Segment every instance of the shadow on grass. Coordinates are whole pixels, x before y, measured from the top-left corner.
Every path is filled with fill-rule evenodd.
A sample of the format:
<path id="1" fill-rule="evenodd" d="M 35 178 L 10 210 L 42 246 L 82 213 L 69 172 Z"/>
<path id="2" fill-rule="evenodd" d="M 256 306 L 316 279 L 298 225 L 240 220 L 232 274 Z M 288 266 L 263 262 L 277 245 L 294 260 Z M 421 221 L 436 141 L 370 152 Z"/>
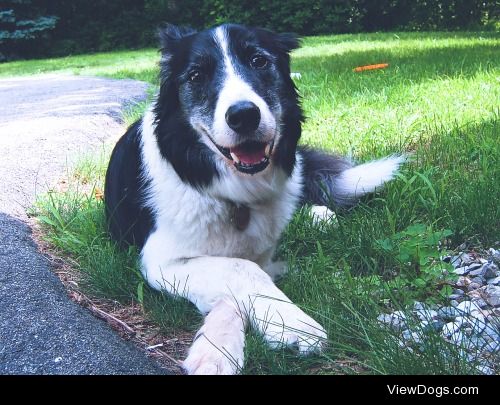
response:
<path id="1" fill-rule="evenodd" d="M 476 246 L 491 247 L 497 240 L 500 227 L 500 171 L 498 135 L 500 131 L 500 111 L 494 118 L 479 123 L 447 128 L 433 128 L 430 137 L 416 145 L 416 150 L 409 163 L 404 166 L 399 177 L 386 185 L 382 191 L 364 198 L 360 204 L 349 210 L 337 211 L 338 226 L 325 226 L 318 228 L 296 217 L 287 229 L 280 248 L 283 254 L 294 257 L 317 256 L 319 250 L 326 257 L 331 258 L 334 265 L 341 268 L 347 267 L 359 274 L 383 274 L 397 265 L 395 261 L 378 250 L 375 240 L 390 237 L 416 222 L 431 224 L 437 229 L 449 229 L 453 231 L 450 241 L 453 247 L 467 241 Z"/>

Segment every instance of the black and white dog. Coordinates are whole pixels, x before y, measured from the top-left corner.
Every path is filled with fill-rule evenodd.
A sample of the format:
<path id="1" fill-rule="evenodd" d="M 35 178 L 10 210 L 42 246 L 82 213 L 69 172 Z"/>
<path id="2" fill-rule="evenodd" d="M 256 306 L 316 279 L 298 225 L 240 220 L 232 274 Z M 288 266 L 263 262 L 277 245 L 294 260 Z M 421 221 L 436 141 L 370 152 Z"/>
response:
<path id="1" fill-rule="evenodd" d="M 330 213 L 327 207 L 330 203 L 346 205 L 392 178 L 403 159 L 394 157 L 356 166 L 341 158 L 304 148 L 297 148 L 303 118 L 296 89 L 290 77 L 289 53 L 299 45 L 296 36 L 236 25 L 224 25 L 200 32 L 169 26 L 162 30 L 161 85 L 156 101 L 140 121 L 131 126 L 114 148 L 106 177 L 105 200 L 111 235 L 116 241 L 139 246 L 143 275 L 151 287 L 187 298 L 203 313 L 207 315 L 183 365 L 189 374 L 234 374 L 243 365 L 244 333 L 247 323 L 258 330 L 271 346 L 293 345 L 303 354 L 319 351 L 327 339 L 323 327 L 297 307 L 273 284 L 273 279 L 287 270 L 285 265 L 272 261 L 277 242 L 296 209 L 306 203 L 314 205 L 313 211 L 318 218 L 327 218 Z"/>

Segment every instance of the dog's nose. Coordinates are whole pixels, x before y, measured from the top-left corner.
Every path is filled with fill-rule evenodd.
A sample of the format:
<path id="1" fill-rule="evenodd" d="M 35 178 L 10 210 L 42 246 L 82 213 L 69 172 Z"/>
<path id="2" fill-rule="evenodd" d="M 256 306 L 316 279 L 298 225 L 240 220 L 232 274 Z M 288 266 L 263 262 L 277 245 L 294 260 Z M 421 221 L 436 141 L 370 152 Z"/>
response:
<path id="1" fill-rule="evenodd" d="M 249 101 L 241 101 L 229 107 L 225 115 L 226 122 L 231 129 L 238 133 L 246 133 L 254 131 L 258 128 L 260 122 L 261 116 L 259 108 L 253 103 Z"/>

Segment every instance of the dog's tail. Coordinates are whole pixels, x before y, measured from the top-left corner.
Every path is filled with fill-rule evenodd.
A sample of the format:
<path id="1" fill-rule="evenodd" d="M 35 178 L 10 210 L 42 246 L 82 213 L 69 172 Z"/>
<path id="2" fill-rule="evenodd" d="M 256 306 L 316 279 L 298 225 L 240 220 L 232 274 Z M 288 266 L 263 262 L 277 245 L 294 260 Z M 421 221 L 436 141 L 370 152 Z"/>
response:
<path id="1" fill-rule="evenodd" d="M 304 185 L 303 204 L 321 205 L 330 207 L 335 206 L 347 207 L 356 203 L 359 198 L 378 189 L 393 178 L 401 165 L 406 160 L 405 156 L 397 155 L 355 166 L 349 161 L 344 158 L 308 148 L 299 148 L 299 154 L 302 160 Z"/>

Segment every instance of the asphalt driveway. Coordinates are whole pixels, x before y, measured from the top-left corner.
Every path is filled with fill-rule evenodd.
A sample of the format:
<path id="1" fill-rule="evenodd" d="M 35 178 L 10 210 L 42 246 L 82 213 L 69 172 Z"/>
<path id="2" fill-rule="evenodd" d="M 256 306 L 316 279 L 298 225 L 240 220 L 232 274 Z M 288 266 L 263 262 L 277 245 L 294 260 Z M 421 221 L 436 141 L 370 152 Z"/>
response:
<path id="1" fill-rule="evenodd" d="M 64 75 L 45 75 L 41 76 L 0 80 L 0 374 L 160 374 L 166 372 L 132 344 L 123 340 L 105 323 L 69 299 L 62 284 L 51 270 L 48 260 L 40 254 L 31 236 L 31 231 L 26 222 L 26 210 L 33 203 L 36 194 L 44 191 L 62 177 L 70 162 L 81 153 L 99 147 L 105 142 L 111 142 L 123 133 L 124 127 L 120 120 L 122 108 L 127 104 L 144 99 L 147 87 L 145 83 L 129 80 L 120 80 Z"/>

